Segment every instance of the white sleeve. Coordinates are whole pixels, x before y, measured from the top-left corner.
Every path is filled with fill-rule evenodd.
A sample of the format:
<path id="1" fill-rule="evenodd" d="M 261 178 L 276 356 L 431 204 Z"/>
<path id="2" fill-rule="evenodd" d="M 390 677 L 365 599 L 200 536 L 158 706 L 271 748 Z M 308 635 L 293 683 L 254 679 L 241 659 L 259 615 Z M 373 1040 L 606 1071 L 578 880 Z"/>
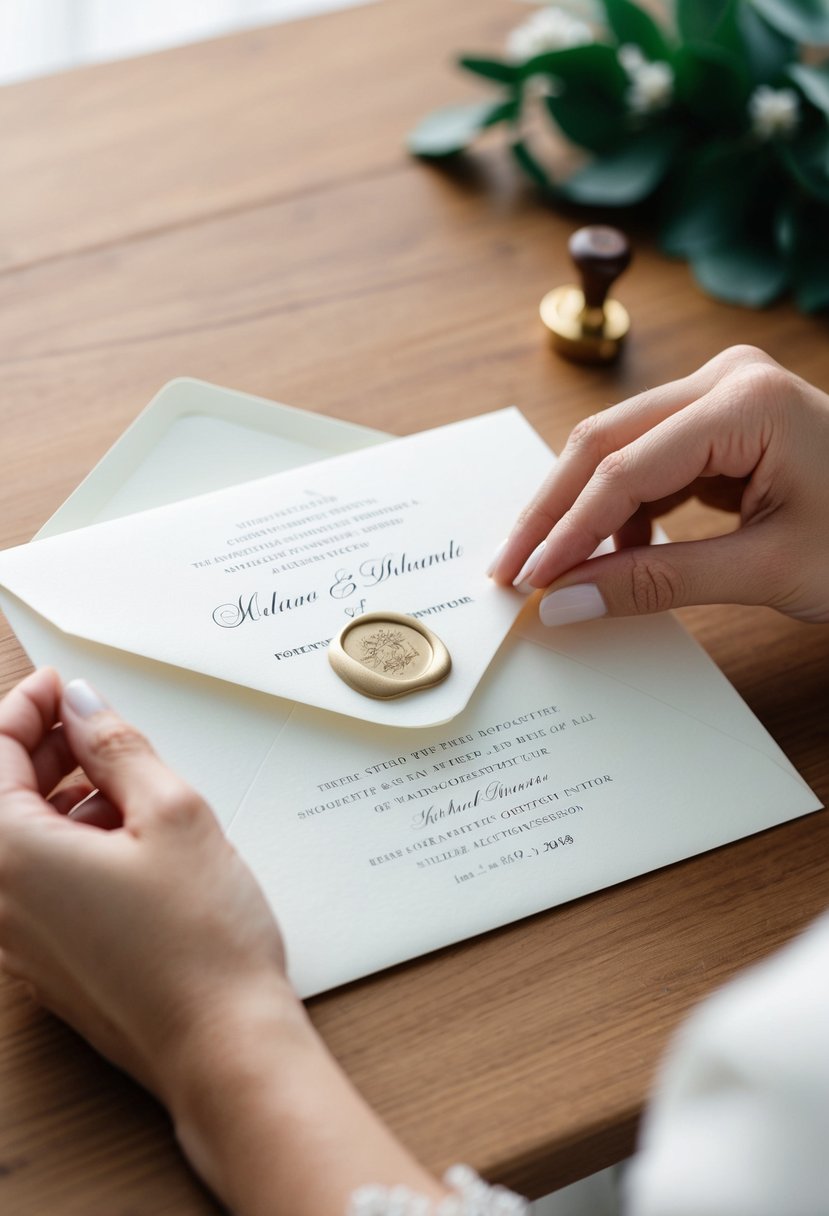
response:
<path id="1" fill-rule="evenodd" d="M 366 1185 L 352 1193 L 344 1216 L 529 1216 L 529 1205 L 526 1200 L 500 1186 L 490 1186 L 469 1166 L 458 1164 L 446 1170 L 443 1181 L 452 1194 L 434 1203 L 427 1197 L 413 1192 L 404 1186 Z"/>
<path id="2" fill-rule="evenodd" d="M 665 1060 L 654 1097 L 644 1120 L 639 1150 L 625 1179 L 625 1216 L 829 1216 L 829 917 L 824 916 L 783 951 L 741 975 L 698 1008 L 681 1030 Z"/>

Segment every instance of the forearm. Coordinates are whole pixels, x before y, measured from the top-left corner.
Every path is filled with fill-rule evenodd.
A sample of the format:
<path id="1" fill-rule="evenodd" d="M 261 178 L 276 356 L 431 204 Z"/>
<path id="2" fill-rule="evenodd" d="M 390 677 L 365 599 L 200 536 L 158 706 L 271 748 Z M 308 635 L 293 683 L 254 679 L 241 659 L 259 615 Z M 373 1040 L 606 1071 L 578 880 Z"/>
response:
<path id="1" fill-rule="evenodd" d="M 202 1047 L 203 1064 L 189 1070 L 187 1080 L 170 1103 L 180 1144 L 196 1170 L 237 1216 L 274 1216 L 278 1212 L 290 1212 L 294 1216 L 343 1216 L 350 1193 L 363 1184 L 403 1185 L 438 1200 L 447 1190 L 416 1162 L 354 1089 L 315 1032 L 300 1005 L 247 1023 L 242 1036 L 237 1032 L 229 1049 L 217 1036 L 213 1051 L 209 1042 Z"/>

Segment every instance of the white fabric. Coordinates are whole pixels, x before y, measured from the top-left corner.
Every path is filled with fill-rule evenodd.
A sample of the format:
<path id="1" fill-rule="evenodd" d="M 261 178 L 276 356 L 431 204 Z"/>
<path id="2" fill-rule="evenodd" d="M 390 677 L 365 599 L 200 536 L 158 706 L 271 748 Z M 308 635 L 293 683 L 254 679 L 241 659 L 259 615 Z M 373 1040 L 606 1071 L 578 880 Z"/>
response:
<path id="1" fill-rule="evenodd" d="M 782 951 L 746 972 L 704 1002 L 682 1027 L 665 1059 L 655 1094 L 645 1117 L 639 1150 L 629 1167 L 624 1182 L 624 1216 L 829 1216 L 829 913 Z M 370 1189 L 363 1209 L 357 1196 L 348 1216 L 407 1216 L 413 1211 L 389 1191 Z"/>
<path id="2" fill-rule="evenodd" d="M 403 1186 L 390 1187 L 370 1185 L 361 1187 L 351 1195 L 345 1216 L 527 1216 L 528 1206 L 525 1200 L 499 1186 L 488 1186 L 469 1165 L 456 1164 L 447 1170 L 442 1180 L 453 1194 L 435 1203 Z"/>
<path id="3" fill-rule="evenodd" d="M 779 954 L 749 970 L 700 1006 L 681 1030 L 664 1063 L 656 1093 L 645 1119 L 639 1152 L 631 1164 L 625 1186 L 624 1216 L 829 1216 L 829 916 L 824 916 Z"/>

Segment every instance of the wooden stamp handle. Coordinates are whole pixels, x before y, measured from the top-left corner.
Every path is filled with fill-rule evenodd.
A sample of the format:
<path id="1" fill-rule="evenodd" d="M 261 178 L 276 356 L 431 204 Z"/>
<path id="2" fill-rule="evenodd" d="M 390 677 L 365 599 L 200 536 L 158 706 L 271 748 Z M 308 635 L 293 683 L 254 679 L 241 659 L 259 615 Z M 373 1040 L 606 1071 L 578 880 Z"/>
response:
<path id="1" fill-rule="evenodd" d="M 602 309 L 611 285 L 630 265 L 632 254 L 631 246 L 626 236 L 619 230 L 609 226 L 595 225 L 578 229 L 570 238 L 568 248 L 574 263 L 580 274 L 586 309 Z"/>

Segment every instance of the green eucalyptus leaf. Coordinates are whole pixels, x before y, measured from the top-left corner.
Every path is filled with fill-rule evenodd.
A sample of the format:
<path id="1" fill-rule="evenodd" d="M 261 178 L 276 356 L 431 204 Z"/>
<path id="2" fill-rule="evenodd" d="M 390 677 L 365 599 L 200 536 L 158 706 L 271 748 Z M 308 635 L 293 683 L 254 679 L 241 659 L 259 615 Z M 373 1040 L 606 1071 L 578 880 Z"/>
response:
<path id="1" fill-rule="evenodd" d="M 787 72 L 788 77 L 799 87 L 808 100 L 829 117 L 829 61 L 816 66 L 810 66 L 803 64 L 794 64 L 790 66 Z"/>
<path id="2" fill-rule="evenodd" d="M 715 31 L 720 24 L 732 0 L 676 0 L 676 18 L 679 31 L 684 41 L 707 41 L 712 39 Z"/>
<path id="3" fill-rule="evenodd" d="M 512 122 L 516 121 L 520 113 L 521 106 L 520 95 L 515 95 L 502 102 L 493 106 L 482 127 L 488 128 L 504 121 Z"/>
<path id="4" fill-rule="evenodd" d="M 412 154 L 426 158 L 440 158 L 456 154 L 466 148 L 483 128 L 491 124 L 497 112 L 503 110 L 503 103 L 495 102 L 459 104 L 442 108 L 426 116 L 408 136 L 407 147 Z"/>
<path id="5" fill-rule="evenodd" d="M 689 40 L 717 46 L 740 58 L 745 58 L 745 48 L 738 20 L 738 15 L 742 6 L 741 0 L 729 0 L 715 24 L 707 35 Z"/>
<path id="6" fill-rule="evenodd" d="M 527 61 L 521 68 L 522 75 L 526 79 L 536 75 L 550 75 L 565 85 L 577 87 L 582 91 L 592 90 L 611 101 L 622 102 L 629 84 L 627 74 L 619 63 L 615 49 L 605 44 L 593 43 L 545 53 Z"/>
<path id="7" fill-rule="evenodd" d="M 666 203 L 666 217 L 661 227 L 660 245 L 668 254 L 686 257 L 723 244 L 731 234 L 739 232 L 747 220 L 763 163 L 761 153 L 755 147 L 736 153 L 732 143 L 718 143 L 706 147 L 685 161 L 680 172 L 674 174 Z"/>
<path id="8" fill-rule="evenodd" d="M 753 84 L 770 83 L 779 78 L 788 64 L 796 58 L 797 49 L 794 43 L 767 22 L 748 0 L 732 0 L 712 36 L 712 41 L 739 59 Z"/>
<path id="9" fill-rule="evenodd" d="M 796 41 L 812 45 L 820 45 L 829 43 L 829 8 L 825 0 L 751 0 L 752 4 L 773 27 Z"/>
<path id="10" fill-rule="evenodd" d="M 595 152 L 603 152 L 616 145 L 626 132 L 627 118 L 622 108 L 597 94 L 568 85 L 560 94 L 544 97 L 544 104 L 553 120 L 568 139 L 574 143 Z"/>
<path id="11" fill-rule="evenodd" d="M 750 82 L 745 64 L 736 56 L 722 47 L 693 42 L 684 44 L 673 58 L 677 97 L 693 115 L 721 127 L 725 124 L 744 126 L 747 120 L 746 107 L 750 91 Z"/>
<path id="12" fill-rule="evenodd" d="M 796 55 L 796 46 L 791 40 L 769 25 L 748 0 L 729 0 L 718 18 L 706 33 L 691 37 L 689 41 L 719 48 L 732 57 L 731 65 L 755 84 L 775 81 Z"/>
<path id="13" fill-rule="evenodd" d="M 829 202 L 829 127 L 787 140 L 780 140 L 777 145 L 779 156 L 791 175 L 807 194 L 825 202 Z"/>
<path id="14" fill-rule="evenodd" d="M 457 63 L 466 70 L 478 76 L 504 84 L 514 84 L 519 80 L 521 73 L 519 65 L 506 61 L 484 57 L 470 56 L 460 56 Z"/>
<path id="15" fill-rule="evenodd" d="M 669 54 L 669 46 L 665 35 L 651 15 L 630 0 L 603 0 L 608 26 L 620 45 L 633 44 L 641 48 L 647 58 L 654 60 L 666 60 Z"/>
<path id="16" fill-rule="evenodd" d="M 546 194 L 553 194 L 556 189 L 549 175 L 544 167 L 530 150 L 525 141 L 521 140 L 514 140 L 510 145 L 511 153 L 523 172 Z"/>
<path id="17" fill-rule="evenodd" d="M 703 290 L 716 298 L 726 302 L 754 308 L 763 308 L 775 301 L 789 286 L 789 271 L 784 256 L 769 243 L 747 241 L 743 243 L 734 242 L 696 254 L 690 260 L 695 279 Z"/>
<path id="18" fill-rule="evenodd" d="M 565 181 L 559 188 L 560 194 L 572 201 L 590 205 L 623 206 L 635 204 L 649 196 L 660 184 L 672 165 L 681 141 L 681 132 L 676 128 L 660 127 L 637 133 L 615 152 L 596 158 Z"/>
<path id="19" fill-rule="evenodd" d="M 779 79 L 787 67 L 797 56 L 797 47 L 794 41 L 769 24 L 748 0 L 738 0 L 735 10 L 737 28 L 744 47 L 750 75 L 754 84 L 773 83 Z"/>

